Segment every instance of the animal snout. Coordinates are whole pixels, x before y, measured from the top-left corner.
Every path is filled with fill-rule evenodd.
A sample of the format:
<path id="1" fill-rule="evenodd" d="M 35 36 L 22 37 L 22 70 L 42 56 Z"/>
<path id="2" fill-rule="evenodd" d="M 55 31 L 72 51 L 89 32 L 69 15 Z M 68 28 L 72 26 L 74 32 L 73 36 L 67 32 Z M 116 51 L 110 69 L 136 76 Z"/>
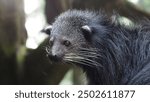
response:
<path id="1" fill-rule="evenodd" d="M 60 61 L 60 57 L 57 55 L 48 54 L 48 57 L 51 61 L 56 62 Z"/>

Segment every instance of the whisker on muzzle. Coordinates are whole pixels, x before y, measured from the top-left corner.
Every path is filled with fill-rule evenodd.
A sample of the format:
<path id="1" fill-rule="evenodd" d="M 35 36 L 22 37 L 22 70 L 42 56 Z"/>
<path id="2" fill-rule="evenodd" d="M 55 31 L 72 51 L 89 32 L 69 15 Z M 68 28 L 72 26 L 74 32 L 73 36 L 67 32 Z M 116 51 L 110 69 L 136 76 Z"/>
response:
<path id="1" fill-rule="evenodd" d="M 94 56 L 88 56 L 88 59 L 86 55 L 86 57 L 82 55 L 74 54 L 70 53 L 72 54 L 67 54 L 64 58 L 64 60 L 74 62 L 85 65 L 93 67 L 92 66 L 98 67 L 102 67 L 103 66 L 96 61 L 97 60 L 89 59 L 90 58 L 94 58 L 94 59 L 98 57 Z"/>
<path id="2" fill-rule="evenodd" d="M 46 46 L 46 48 L 45 49 L 48 54 L 50 53 L 50 46 Z"/>

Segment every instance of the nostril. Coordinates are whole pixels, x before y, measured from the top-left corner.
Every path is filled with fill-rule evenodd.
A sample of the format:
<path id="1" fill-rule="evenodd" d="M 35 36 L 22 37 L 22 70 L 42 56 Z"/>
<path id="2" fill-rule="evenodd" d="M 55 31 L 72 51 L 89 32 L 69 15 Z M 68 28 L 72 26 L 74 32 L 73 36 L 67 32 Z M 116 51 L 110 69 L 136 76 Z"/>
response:
<path id="1" fill-rule="evenodd" d="M 53 55 L 53 57 L 57 57 L 57 55 Z"/>
<path id="2" fill-rule="evenodd" d="M 48 54 L 48 58 L 52 61 L 56 62 L 59 61 L 59 57 L 56 55 Z"/>

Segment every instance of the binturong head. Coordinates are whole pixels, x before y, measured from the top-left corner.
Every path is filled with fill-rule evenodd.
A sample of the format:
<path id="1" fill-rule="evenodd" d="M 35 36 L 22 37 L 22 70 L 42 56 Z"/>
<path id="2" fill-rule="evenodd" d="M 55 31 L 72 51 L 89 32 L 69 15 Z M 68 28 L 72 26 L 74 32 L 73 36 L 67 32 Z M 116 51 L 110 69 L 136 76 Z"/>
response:
<path id="1" fill-rule="evenodd" d="M 59 61 L 70 62 L 75 64 L 91 66 L 96 65 L 98 65 L 95 60 L 94 62 L 93 59 L 96 59 L 100 56 L 96 53 L 100 50 L 94 46 L 93 42 L 94 34 L 99 33 L 103 33 L 105 32 L 104 27 L 98 24 L 102 22 L 98 19 L 102 19 L 104 17 L 98 16 L 96 14 L 92 12 L 84 11 L 73 10 L 69 10 L 64 13 L 63 13 L 59 16 L 58 16 L 53 24 L 46 27 L 43 31 L 44 32 L 49 35 L 49 44 L 47 48 L 46 49 L 48 56 L 50 60 L 55 62 Z M 97 28 L 99 29 L 97 32 Z"/>

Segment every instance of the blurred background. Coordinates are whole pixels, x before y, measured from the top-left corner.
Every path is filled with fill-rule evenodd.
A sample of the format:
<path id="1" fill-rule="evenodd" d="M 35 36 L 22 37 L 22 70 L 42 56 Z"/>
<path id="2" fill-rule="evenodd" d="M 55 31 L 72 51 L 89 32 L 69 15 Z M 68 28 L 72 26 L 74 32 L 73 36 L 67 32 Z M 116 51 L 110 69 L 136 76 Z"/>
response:
<path id="1" fill-rule="evenodd" d="M 128 25 L 129 22 L 135 23 L 140 21 L 141 19 L 146 18 L 150 19 L 150 0 L 0 0 L 0 84 L 5 85 L 23 85 L 21 84 L 28 85 L 59 85 L 57 84 L 66 85 L 75 84 L 77 85 L 82 84 L 86 84 L 87 81 L 84 72 L 75 66 L 66 65 L 62 64 L 52 64 L 46 56 L 45 46 L 48 44 L 48 37 L 44 34 L 40 33 L 40 30 L 44 28 L 47 24 L 51 24 L 54 20 L 54 18 L 64 11 L 68 9 L 88 9 L 97 10 L 101 9 L 105 10 L 108 15 L 110 15 L 115 12 L 118 12 L 120 16 L 120 21 Z"/>

